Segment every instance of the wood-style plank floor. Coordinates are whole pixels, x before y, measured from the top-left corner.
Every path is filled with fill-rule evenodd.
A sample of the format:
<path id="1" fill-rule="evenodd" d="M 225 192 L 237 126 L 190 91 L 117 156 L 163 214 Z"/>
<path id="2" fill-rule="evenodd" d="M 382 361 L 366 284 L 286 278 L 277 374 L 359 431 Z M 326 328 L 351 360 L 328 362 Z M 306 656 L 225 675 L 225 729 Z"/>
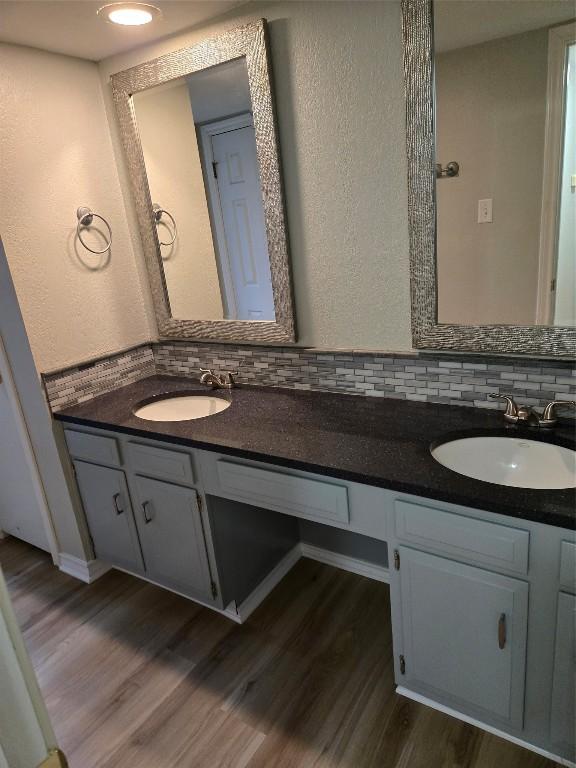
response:
<path id="1" fill-rule="evenodd" d="M 554 768 L 552 762 L 394 693 L 388 586 L 306 560 L 302 560 L 242 627 L 189 601 L 114 570 L 90 586 L 84 585 L 53 568 L 49 556 L 13 538 L 0 541 L 0 558 L 17 615 L 62 749 L 74 768 L 480 768 Z"/>

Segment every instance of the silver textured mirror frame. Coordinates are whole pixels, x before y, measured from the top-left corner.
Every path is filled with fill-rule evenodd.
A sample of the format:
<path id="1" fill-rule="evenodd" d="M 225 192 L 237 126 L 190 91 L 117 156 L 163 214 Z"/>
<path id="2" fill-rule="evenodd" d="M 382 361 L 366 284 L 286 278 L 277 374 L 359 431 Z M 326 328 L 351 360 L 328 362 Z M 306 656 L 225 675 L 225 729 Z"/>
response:
<path id="1" fill-rule="evenodd" d="M 438 310 L 436 252 L 435 151 L 433 13 L 432 0 L 402 0 L 402 21 L 406 102 L 408 185 L 412 333 L 414 348 L 452 350 L 467 352 L 535 355 L 568 357 L 573 358 L 576 354 L 576 328 L 566 327 L 498 325 L 469 326 L 437 323 Z"/>
<path id="2" fill-rule="evenodd" d="M 277 135 L 271 84 L 266 21 L 262 19 L 189 47 L 162 56 L 111 76 L 111 86 L 130 177 L 160 337 L 195 340 L 238 341 L 266 344 L 295 342 L 296 336 L 290 269 Z M 257 156 L 259 164 L 275 311 L 275 321 L 201 320 L 186 320 L 172 317 L 143 153 L 139 136 L 132 96 L 138 92 L 222 63 L 245 56 L 252 104 Z"/>

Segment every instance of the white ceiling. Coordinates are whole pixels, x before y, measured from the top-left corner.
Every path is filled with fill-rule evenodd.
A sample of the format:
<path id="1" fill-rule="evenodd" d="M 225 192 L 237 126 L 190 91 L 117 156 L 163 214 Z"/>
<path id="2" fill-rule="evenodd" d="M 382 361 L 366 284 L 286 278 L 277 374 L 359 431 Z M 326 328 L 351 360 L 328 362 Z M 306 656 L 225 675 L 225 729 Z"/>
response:
<path id="1" fill-rule="evenodd" d="M 114 0 L 0 0 L 0 42 L 24 45 L 96 61 L 132 49 L 205 22 L 249 0 L 144 0 L 160 8 L 164 18 L 140 27 L 122 27 L 105 21 L 95 14 L 99 7 Z"/>
<path id="2" fill-rule="evenodd" d="M 163 18 L 141 27 L 123 27 L 109 23 L 96 16 L 97 9 L 111 0 L 0 0 L 0 42 L 19 44 L 96 61 L 146 44 L 208 21 L 250 0 L 147 0 L 162 10 Z M 575 0 L 434 0 L 435 50 L 441 52 L 564 22 L 576 16 Z"/>
<path id="3" fill-rule="evenodd" d="M 557 24 L 574 19 L 576 15 L 576 5 L 574 0 L 434 0 L 434 32 L 436 53 L 464 47 Z"/>

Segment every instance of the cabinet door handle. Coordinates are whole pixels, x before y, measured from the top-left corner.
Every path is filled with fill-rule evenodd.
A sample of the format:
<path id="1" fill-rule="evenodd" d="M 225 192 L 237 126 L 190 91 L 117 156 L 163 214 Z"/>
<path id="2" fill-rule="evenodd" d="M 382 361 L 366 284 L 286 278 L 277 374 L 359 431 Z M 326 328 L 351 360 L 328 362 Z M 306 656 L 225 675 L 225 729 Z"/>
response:
<path id="1" fill-rule="evenodd" d="M 150 501 L 146 501 L 142 503 L 142 505 L 143 515 L 145 524 L 149 524 L 153 519 L 153 515 L 149 512 L 150 506 Z"/>
<path id="2" fill-rule="evenodd" d="M 115 493 L 113 497 L 113 501 L 115 510 L 117 515 L 123 514 L 124 510 L 120 504 L 121 494 L 119 493 Z"/>
<path id="3" fill-rule="evenodd" d="M 501 650 L 505 648 L 507 636 L 506 619 L 506 614 L 502 613 L 499 618 L 498 623 L 498 645 Z"/>

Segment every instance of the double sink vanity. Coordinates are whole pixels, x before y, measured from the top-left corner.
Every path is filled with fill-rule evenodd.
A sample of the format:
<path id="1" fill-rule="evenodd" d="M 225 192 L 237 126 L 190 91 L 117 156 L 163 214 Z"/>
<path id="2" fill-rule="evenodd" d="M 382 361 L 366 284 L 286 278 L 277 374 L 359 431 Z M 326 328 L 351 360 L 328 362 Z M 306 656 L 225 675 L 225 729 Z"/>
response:
<path id="1" fill-rule="evenodd" d="M 573 429 L 563 424 L 550 431 L 506 425 L 500 412 L 421 403 L 256 387 L 211 390 L 188 378 L 153 376 L 55 414 L 63 427 L 97 558 L 184 595 L 243 622 L 303 554 L 302 523 L 336 529 L 343 538 L 366 541 L 378 555 L 377 578 L 390 584 L 395 674 L 399 692 L 548 753 L 570 758 L 574 742 L 574 643 L 576 548 L 574 497 L 575 474 Z M 474 447 L 488 440 L 493 447 L 481 450 L 485 473 L 507 461 L 508 485 L 476 480 L 442 465 L 460 460 L 479 466 Z M 344 565 L 371 576 L 371 562 L 347 557 Z M 433 458 L 432 451 L 458 446 L 453 456 Z M 513 460 L 494 451 L 515 445 Z M 528 476 L 522 476 L 522 461 L 528 462 Z M 510 487 L 525 482 L 540 488 Z"/>

